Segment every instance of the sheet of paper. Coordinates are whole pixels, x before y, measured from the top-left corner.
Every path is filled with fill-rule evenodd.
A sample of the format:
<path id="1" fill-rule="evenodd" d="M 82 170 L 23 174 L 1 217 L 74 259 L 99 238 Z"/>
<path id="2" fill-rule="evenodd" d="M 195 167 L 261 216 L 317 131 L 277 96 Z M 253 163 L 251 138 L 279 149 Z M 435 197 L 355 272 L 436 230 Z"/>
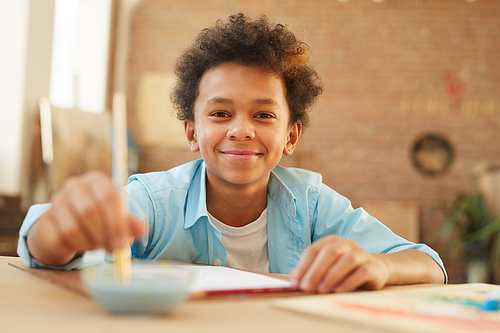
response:
<path id="1" fill-rule="evenodd" d="M 268 276 L 262 274 L 243 271 L 235 269 L 218 266 L 210 266 L 183 264 L 175 264 L 158 261 L 139 266 L 133 265 L 135 270 L 140 270 L 142 274 L 151 274 L 150 270 L 154 271 L 159 269 L 158 265 L 164 265 L 180 267 L 189 270 L 193 273 L 193 280 L 189 290 L 193 294 L 200 292 L 214 290 L 251 289 L 268 288 L 283 288 L 290 287 L 291 283 L 288 281 Z M 20 269 L 35 275 L 55 282 L 86 296 L 88 295 L 79 275 L 80 271 L 62 271 L 46 269 L 35 269 L 26 267 L 20 258 L 14 258 L 9 264 Z"/>
<path id="2" fill-rule="evenodd" d="M 182 265 L 182 268 L 187 269 L 193 272 L 194 277 L 190 287 L 190 291 L 191 293 L 203 291 L 216 290 L 249 289 L 291 287 L 291 282 L 259 274 L 218 266 L 200 266 Z"/>
<path id="3" fill-rule="evenodd" d="M 272 304 L 278 307 L 319 316 L 360 324 L 365 324 L 370 327 L 381 327 L 384 331 L 397 332 L 500 332 L 500 311 L 481 311 L 475 305 L 485 300 L 489 291 L 500 289 L 499 285 L 479 284 L 462 284 L 460 285 L 449 285 L 386 290 L 374 292 L 364 292 L 296 297 L 274 300 Z"/>

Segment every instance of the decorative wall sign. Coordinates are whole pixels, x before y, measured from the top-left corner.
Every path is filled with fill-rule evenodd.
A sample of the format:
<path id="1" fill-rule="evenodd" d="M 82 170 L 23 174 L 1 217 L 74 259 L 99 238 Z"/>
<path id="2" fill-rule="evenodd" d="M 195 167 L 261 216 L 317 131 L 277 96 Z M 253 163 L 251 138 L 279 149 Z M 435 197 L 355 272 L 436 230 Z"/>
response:
<path id="1" fill-rule="evenodd" d="M 453 160 L 454 154 L 451 144 L 443 136 L 436 134 L 426 134 L 418 139 L 414 145 L 412 151 L 412 161 L 418 171 L 427 176 L 437 176 L 446 172 L 449 168 Z"/>

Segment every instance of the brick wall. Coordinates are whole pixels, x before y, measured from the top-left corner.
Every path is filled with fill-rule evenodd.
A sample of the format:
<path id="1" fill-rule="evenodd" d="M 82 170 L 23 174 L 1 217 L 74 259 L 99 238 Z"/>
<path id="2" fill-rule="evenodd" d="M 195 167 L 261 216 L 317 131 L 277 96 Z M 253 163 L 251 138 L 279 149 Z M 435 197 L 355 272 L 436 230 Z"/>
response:
<path id="1" fill-rule="evenodd" d="M 200 29 L 213 23 L 217 18 L 241 11 L 253 16 L 264 12 L 271 20 L 283 22 L 306 32 L 306 40 L 313 52 L 312 61 L 325 84 L 324 93 L 311 115 L 311 126 L 306 130 L 295 156 L 283 160 L 283 164 L 304 167 L 322 173 L 326 184 L 351 199 L 355 208 L 367 200 L 409 201 L 418 203 L 422 211 L 435 201 L 451 202 L 459 190 L 468 190 L 473 183 L 472 171 L 477 162 L 500 165 L 500 0 L 482 0 L 472 3 L 462 0 L 387 0 L 379 4 L 368 0 L 353 0 L 342 2 L 331 0 L 262 0 L 248 1 L 240 0 L 184 1 L 148 0 L 142 2 L 132 17 L 128 90 L 131 125 L 133 126 L 135 94 L 141 75 L 149 71 L 170 72 L 177 56 Z M 430 177 L 420 174 L 412 164 L 410 154 L 416 139 L 425 133 L 439 133 L 448 139 L 456 155 L 450 170 L 442 176 Z M 186 151 L 157 147 L 142 147 L 141 171 L 165 169 L 195 157 Z M 463 281 L 462 262 L 447 255 L 442 245 L 429 236 L 441 220 L 422 220 L 422 239 L 438 250 L 444 259 L 452 282 Z M 139 143 L 141 132 L 133 128 Z"/>

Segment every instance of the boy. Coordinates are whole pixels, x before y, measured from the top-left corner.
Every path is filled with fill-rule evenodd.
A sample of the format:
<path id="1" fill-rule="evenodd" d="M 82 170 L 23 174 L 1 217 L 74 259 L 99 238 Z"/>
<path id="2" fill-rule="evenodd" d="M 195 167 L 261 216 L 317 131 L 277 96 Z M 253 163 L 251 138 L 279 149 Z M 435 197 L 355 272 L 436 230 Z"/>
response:
<path id="1" fill-rule="evenodd" d="M 178 110 L 178 118 L 184 122 L 185 132 L 192 151 L 201 153 L 202 160 L 190 162 L 168 171 L 132 176 L 126 189 L 130 198 L 131 217 L 121 220 L 117 195 L 109 179 L 99 173 L 93 172 L 71 180 L 52 199 L 52 205 L 35 206 L 30 209 L 20 232 L 19 253 L 30 266 L 69 269 L 82 267 L 90 262 L 97 249 L 111 250 L 125 245 L 129 237 L 133 237 L 132 256 L 142 259 L 158 259 L 229 266 L 274 273 L 290 273 L 291 282 L 305 290 L 323 293 L 352 291 L 358 288 L 379 289 L 388 284 L 443 283 L 447 276 L 438 255 L 425 245 L 412 243 L 397 236 L 362 209 L 353 209 L 349 201 L 322 183 L 320 175 L 309 171 L 277 166 L 282 156 L 292 154 L 308 121 L 307 112 L 323 89 L 317 74 L 309 64 L 309 48 L 284 26 L 271 24 L 264 16 L 253 20 L 239 13 L 201 32 L 176 63 L 177 84 L 171 97 Z"/>

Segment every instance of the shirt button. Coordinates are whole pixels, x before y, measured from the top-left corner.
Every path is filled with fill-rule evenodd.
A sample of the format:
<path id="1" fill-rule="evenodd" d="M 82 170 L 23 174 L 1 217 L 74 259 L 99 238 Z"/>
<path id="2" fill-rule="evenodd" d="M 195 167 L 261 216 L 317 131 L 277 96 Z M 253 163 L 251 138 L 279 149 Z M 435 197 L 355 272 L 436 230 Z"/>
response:
<path id="1" fill-rule="evenodd" d="M 214 265 L 219 266 L 222 264 L 221 260 L 217 259 L 214 261 Z"/>

